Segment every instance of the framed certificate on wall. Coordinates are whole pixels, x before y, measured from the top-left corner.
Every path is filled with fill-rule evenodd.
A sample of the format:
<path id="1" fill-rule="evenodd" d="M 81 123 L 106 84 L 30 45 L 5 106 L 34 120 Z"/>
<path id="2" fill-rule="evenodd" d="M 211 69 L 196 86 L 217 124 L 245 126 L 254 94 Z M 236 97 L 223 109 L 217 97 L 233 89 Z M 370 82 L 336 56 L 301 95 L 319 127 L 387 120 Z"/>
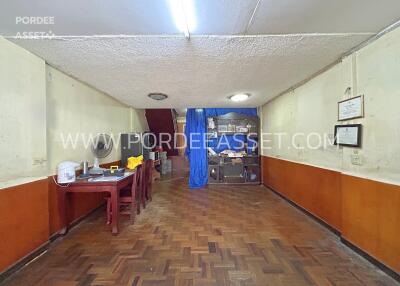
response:
<path id="1" fill-rule="evenodd" d="M 355 97 L 338 102 L 338 121 L 342 121 L 357 118 L 363 117 L 364 115 L 364 97 L 365 96 L 362 95 Z"/>
<path id="2" fill-rule="evenodd" d="M 361 147 L 362 131 L 362 125 L 360 124 L 350 124 L 348 125 L 336 125 L 335 128 L 335 138 L 334 145 L 344 146 L 351 147 Z"/>

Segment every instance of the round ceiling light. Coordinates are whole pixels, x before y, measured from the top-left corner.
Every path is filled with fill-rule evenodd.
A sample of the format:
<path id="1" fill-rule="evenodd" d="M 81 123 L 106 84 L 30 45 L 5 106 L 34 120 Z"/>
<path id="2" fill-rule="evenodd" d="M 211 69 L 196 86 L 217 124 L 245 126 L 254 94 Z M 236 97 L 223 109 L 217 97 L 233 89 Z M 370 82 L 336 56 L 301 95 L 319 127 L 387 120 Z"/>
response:
<path id="1" fill-rule="evenodd" d="M 165 94 L 161 93 L 151 93 L 149 94 L 148 95 L 149 99 L 150 98 L 158 101 L 167 99 L 169 97 Z"/>
<path id="2" fill-rule="evenodd" d="M 244 93 L 238 93 L 240 94 L 236 94 L 229 97 L 229 99 L 235 102 L 239 102 L 247 100 L 250 96 L 250 94 Z"/>

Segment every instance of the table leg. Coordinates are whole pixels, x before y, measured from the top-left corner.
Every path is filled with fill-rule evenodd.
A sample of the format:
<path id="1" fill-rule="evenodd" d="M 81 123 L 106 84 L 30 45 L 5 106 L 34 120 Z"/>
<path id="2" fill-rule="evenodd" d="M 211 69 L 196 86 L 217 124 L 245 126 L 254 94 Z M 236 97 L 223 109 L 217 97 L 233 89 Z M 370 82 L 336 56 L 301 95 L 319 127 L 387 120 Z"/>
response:
<path id="1" fill-rule="evenodd" d="M 115 188 L 111 190 L 111 194 L 112 214 L 112 222 L 111 220 L 112 228 L 112 233 L 113 235 L 117 235 L 119 231 L 118 229 L 119 213 L 119 190 L 116 188 Z"/>
<path id="2" fill-rule="evenodd" d="M 62 228 L 59 232 L 60 235 L 65 235 L 68 231 L 67 211 L 68 207 L 67 205 L 68 203 L 68 199 L 67 192 L 64 188 L 60 187 L 58 189 L 58 199 L 59 197 L 58 204 L 59 212 L 61 223 Z"/>
<path id="3" fill-rule="evenodd" d="M 144 183 L 141 191 L 141 200 L 143 208 L 144 210 L 146 207 L 146 199 L 147 185 L 148 184 Z"/>

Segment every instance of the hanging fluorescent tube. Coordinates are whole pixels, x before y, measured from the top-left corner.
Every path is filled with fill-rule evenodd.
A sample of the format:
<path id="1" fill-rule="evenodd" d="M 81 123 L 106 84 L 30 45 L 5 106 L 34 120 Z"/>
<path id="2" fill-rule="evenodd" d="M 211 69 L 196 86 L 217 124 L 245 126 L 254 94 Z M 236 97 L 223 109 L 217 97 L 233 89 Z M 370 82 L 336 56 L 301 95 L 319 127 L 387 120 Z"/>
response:
<path id="1" fill-rule="evenodd" d="M 190 38 L 190 32 L 193 32 L 196 26 L 196 22 L 194 8 L 194 4 L 193 0 L 169 0 L 169 2 L 174 21 L 177 28 L 180 32 L 183 32 L 186 38 Z"/>

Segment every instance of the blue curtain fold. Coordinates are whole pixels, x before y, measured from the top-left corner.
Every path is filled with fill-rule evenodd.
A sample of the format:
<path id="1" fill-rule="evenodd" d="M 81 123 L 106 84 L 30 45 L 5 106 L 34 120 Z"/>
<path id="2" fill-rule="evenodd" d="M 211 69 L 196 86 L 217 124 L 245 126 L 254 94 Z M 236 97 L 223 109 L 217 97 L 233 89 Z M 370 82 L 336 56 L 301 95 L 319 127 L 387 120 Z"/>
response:
<path id="1" fill-rule="evenodd" d="M 205 112 L 201 109 L 188 109 L 186 116 L 186 122 L 185 133 L 187 140 L 186 156 L 188 157 L 190 165 L 189 186 L 191 188 L 201 188 L 205 186 L 208 182 L 208 167 L 206 147 L 205 145 L 206 121 Z"/>
<path id="2" fill-rule="evenodd" d="M 257 108 L 208 108 L 202 109 L 188 108 L 186 116 L 186 122 L 185 133 L 187 140 L 187 147 L 185 153 L 189 160 L 190 165 L 189 186 L 191 188 L 201 188 L 208 184 L 208 167 L 206 142 L 207 122 L 207 117 L 218 116 L 233 112 L 253 116 L 257 116 Z M 214 141 L 210 143 L 211 145 L 218 144 L 218 140 L 228 140 L 232 144 L 232 136 L 228 136 L 224 139 L 218 138 Z M 215 151 L 220 152 L 225 150 L 221 143 L 221 148 Z"/>

